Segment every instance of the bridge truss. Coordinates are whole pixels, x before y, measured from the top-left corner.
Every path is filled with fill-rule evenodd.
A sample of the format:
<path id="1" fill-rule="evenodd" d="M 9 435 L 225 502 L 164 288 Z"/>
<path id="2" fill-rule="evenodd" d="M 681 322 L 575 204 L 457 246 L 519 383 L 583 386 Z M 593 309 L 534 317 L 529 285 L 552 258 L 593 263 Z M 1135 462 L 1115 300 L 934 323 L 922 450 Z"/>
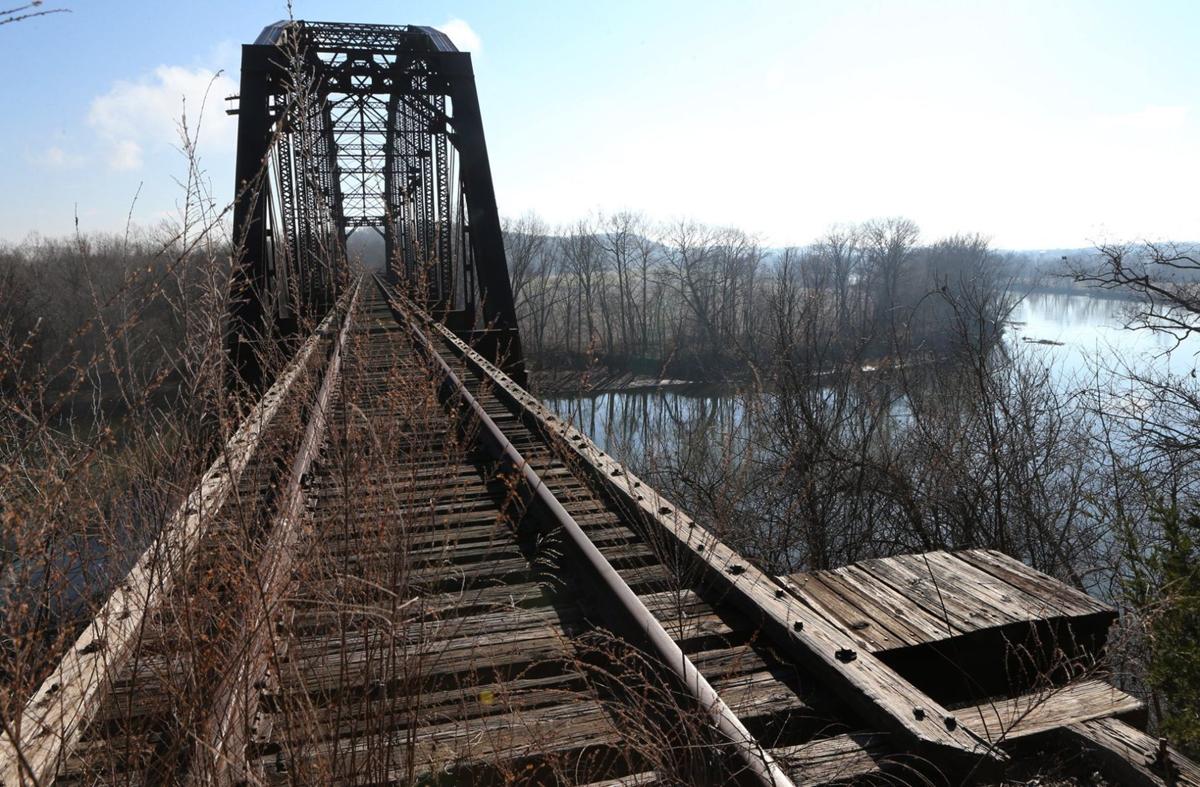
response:
<path id="1" fill-rule="evenodd" d="M 243 46 L 239 114 L 234 241 L 239 254 L 229 349 L 237 377 L 256 388 L 263 384 L 262 354 L 277 340 L 299 336 L 329 309 L 348 279 L 346 237 L 352 232 L 374 232 L 382 236 L 390 279 L 519 380 L 524 379 L 515 313 L 470 56 L 457 50 L 444 33 L 428 27 L 285 21 L 266 27 L 254 44 Z"/>

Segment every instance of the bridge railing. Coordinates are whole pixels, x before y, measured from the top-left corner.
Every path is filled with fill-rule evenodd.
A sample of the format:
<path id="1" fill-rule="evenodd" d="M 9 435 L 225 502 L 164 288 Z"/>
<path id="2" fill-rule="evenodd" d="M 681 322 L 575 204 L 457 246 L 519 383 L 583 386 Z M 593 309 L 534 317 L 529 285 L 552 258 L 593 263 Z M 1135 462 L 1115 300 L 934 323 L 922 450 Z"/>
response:
<path id="1" fill-rule="evenodd" d="M 328 379 L 330 366 L 337 358 L 339 316 L 345 322 L 356 287 L 346 293 L 337 308 L 331 309 L 267 392 L 256 403 L 197 484 L 103 604 L 26 703 L 20 717 L 5 720 L 0 736 L 0 787 L 48 783 L 75 746 L 87 724 L 98 710 L 99 701 L 146 634 L 153 614 L 191 566 L 208 531 L 231 498 L 264 437 L 319 362 L 319 349 L 330 348 L 330 357 L 315 372 Z"/>

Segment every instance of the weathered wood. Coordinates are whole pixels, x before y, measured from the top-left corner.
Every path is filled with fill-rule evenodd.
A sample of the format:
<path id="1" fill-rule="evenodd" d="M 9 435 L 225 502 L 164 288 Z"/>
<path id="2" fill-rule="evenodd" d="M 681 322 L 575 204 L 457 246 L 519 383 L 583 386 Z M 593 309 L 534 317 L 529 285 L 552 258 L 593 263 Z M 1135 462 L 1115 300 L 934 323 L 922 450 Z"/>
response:
<path id="1" fill-rule="evenodd" d="M 20 719 L 7 720 L 0 738 L 0 786 L 46 782 L 71 749 L 98 706 L 98 697 L 143 634 L 147 616 L 187 569 L 213 520 L 238 482 L 266 429 L 308 367 L 309 360 L 333 323 L 337 308 L 325 317 L 317 331 L 306 340 L 285 370 L 256 404 L 199 483 L 146 550 L 27 703 Z"/>
<path id="2" fill-rule="evenodd" d="M 789 778 L 778 767 L 768 752 L 758 743 L 660 624 L 614 567 L 587 537 L 583 530 L 537 474 L 536 470 L 484 411 L 444 359 L 437 357 L 430 340 L 414 326 L 414 339 L 426 347 L 440 364 L 443 381 L 456 389 L 459 402 L 472 416 L 482 435 L 481 439 L 501 466 L 509 469 L 528 491 L 530 502 L 551 518 L 573 557 L 575 568 L 585 573 L 592 589 L 602 594 L 615 616 L 656 657 L 658 669 L 670 671 L 689 700 L 724 737 L 750 777 L 762 784 L 789 785 Z M 397 296 L 396 307 L 412 319 L 418 318 Z M 440 329 L 466 347 L 443 326 L 430 321 L 430 327 Z"/>
<path id="3" fill-rule="evenodd" d="M 1100 758 L 1106 769 L 1120 784 L 1141 787 L 1200 787 L 1200 767 L 1160 739 L 1156 739 L 1113 717 L 1084 721 L 1066 728 L 1067 737 L 1088 752 Z"/>
<path id="4" fill-rule="evenodd" d="M 909 598 L 891 591 L 890 586 L 879 584 L 873 576 L 856 564 L 831 570 L 832 579 L 852 597 L 859 606 L 872 609 L 874 615 L 908 645 L 926 643 L 935 631 L 940 639 L 951 632 L 941 617 L 936 617 Z"/>
<path id="5" fill-rule="evenodd" d="M 259 661 L 244 657 L 217 698 L 219 725 L 201 736 L 218 762 L 190 774 L 237 773 L 239 752 L 248 750 L 251 782 L 343 784 L 453 775 L 456 779 L 598 780 L 614 784 L 652 784 L 680 777 L 651 771 L 663 762 L 639 759 L 638 746 L 694 746 L 665 683 L 622 687 L 625 676 L 645 676 L 646 661 L 609 633 L 592 628 L 597 603 L 576 585 L 553 532 L 533 540 L 525 506 L 488 457 L 448 429 L 470 426 L 439 409 L 427 359 L 410 346 L 412 326 L 398 326 L 377 293 L 370 295 L 356 319 L 344 386 L 329 393 L 331 450 L 363 458 L 368 474 L 342 476 L 328 461 L 315 467 L 305 500 L 312 526 L 295 566 L 259 564 L 263 577 L 276 572 L 287 593 L 264 592 L 264 621 L 279 611 L 266 680 Z M 1098 681 L 1081 681 L 1036 695 L 946 707 L 934 702 L 873 653 L 896 657 L 944 639 L 1024 626 L 1034 619 L 1101 620 L 1108 609 L 1002 556 L 985 553 L 909 556 L 773 580 L 707 532 L 480 359 L 435 327 L 435 354 L 450 364 L 486 416 L 496 422 L 591 546 L 638 597 L 638 602 L 756 745 L 798 785 L 888 777 L 880 769 L 921 762 L 972 765 L 1004 757 L 993 747 L 1032 736 L 1063 735 L 1137 739 L 1119 727 L 1087 727 L 1111 714 L 1138 715 L 1140 702 Z M 64 776 L 81 781 L 147 778 L 157 765 L 154 734 L 171 720 L 171 685 L 187 674 L 189 653 L 163 640 L 109 688 L 104 711 L 65 766 Z M 269 540 L 267 555 L 292 552 L 293 539 Z M 104 777 L 106 746 L 121 746 Z M 284 511 L 298 499 L 298 486 L 288 486 Z M 938 665 L 958 652 L 942 648 Z M 264 493 L 251 478 L 246 494 Z"/>
<path id="6" fill-rule="evenodd" d="M 998 551 L 982 549 L 956 553 L 959 558 L 972 564 L 1058 609 L 1063 617 L 1081 617 L 1091 614 L 1112 614 L 1112 609 L 1089 595 L 1049 577 Z"/>
<path id="7" fill-rule="evenodd" d="M 781 760 L 793 775 L 797 785 L 801 787 L 814 787 L 835 782 L 849 782 L 881 773 L 880 760 L 897 753 L 889 744 L 889 736 L 861 734 L 842 734 L 801 744 L 773 750 L 774 755 Z"/>
<path id="8" fill-rule="evenodd" d="M 904 565 L 893 558 L 862 561 L 855 565 L 874 577 L 875 581 L 889 586 L 892 592 L 917 604 L 931 616 L 939 621 L 939 625 L 927 634 L 929 640 L 946 639 L 984 628 L 994 627 L 1007 622 L 961 599 L 960 594 L 942 586 L 923 571 Z"/>
<path id="9" fill-rule="evenodd" d="M 797 573 L 781 579 L 794 594 L 825 613 L 826 617 L 875 653 L 920 646 L 993 629 L 1003 629 L 1010 636 L 1018 635 L 1018 625 L 1068 622 L 1086 636 L 1101 632 L 1115 613 L 1108 607 L 1025 567 L 1015 571 L 1008 560 L 983 551 L 935 552 L 871 560 L 830 570 Z M 995 574 L 983 569 L 980 565 L 994 565 Z"/>
<path id="10" fill-rule="evenodd" d="M 1001 699 L 955 710 L 959 720 L 973 729 L 982 737 L 994 743 L 1022 738 L 1098 718 L 1127 716 L 1141 713 L 1145 709 L 1142 702 L 1104 681 L 1092 679 L 1078 681 L 1013 698 Z"/>
<path id="11" fill-rule="evenodd" d="M 292 582 L 291 571 L 302 532 L 304 493 L 302 481 L 310 469 L 325 435 L 332 393 L 338 383 L 346 338 L 352 322 L 361 285 L 361 276 L 350 285 L 347 301 L 339 305 L 343 316 L 332 345 L 324 374 L 311 406 L 304 433 L 293 460 L 286 488 L 258 566 L 250 596 L 236 614 L 240 622 L 241 652 L 229 672 L 215 689 L 209 713 L 194 750 L 188 781 L 192 784 L 206 783 L 227 784 L 245 782 L 245 751 L 257 706 L 256 694 L 266 676 L 271 628 L 275 625 L 282 595 Z"/>
<path id="12" fill-rule="evenodd" d="M 822 581 L 821 577 L 815 574 L 810 576 L 794 575 L 788 578 L 791 583 L 786 585 L 789 590 L 832 624 L 840 627 L 846 635 L 854 639 L 862 650 L 875 653 L 906 644 L 889 631 L 882 623 L 864 612 L 862 608 L 854 604 Z"/>

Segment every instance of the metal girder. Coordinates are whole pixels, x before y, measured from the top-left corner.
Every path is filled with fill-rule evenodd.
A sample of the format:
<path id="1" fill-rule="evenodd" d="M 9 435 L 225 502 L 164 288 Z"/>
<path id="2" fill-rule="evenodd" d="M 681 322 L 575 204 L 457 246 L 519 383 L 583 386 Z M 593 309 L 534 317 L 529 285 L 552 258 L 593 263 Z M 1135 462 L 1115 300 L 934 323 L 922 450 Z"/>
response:
<path id="1" fill-rule="evenodd" d="M 515 312 L 469 53 L 459 53 L 444 34 L 426 27 L 284 21 L 265 28 L 255 44 L 244 47 L 237 172 L 239 189 L 233 230 L 239 251 L 230 343 L 232 366 L 241 380 L 259 386 L 264 381 L 259 359 L 268 342 L 292 335 L 328 307 L 346 276 L 345 233 L 358 228 L 374 228 L 384 236 L 389 272 L 414 298 L 465 336 L 477 336 L 481 347 L 521 380 L 524 376 Z"/>

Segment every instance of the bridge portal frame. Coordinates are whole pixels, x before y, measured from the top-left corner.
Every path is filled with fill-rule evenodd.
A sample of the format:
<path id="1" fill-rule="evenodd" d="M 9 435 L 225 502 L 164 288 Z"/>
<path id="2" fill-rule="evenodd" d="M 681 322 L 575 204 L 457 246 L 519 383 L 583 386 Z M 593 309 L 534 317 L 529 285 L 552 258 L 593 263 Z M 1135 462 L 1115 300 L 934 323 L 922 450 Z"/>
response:
<path id="1" fill-rule="evenodd" d="M 445 34 L 428 27 L 282 21 L 266 27 L 254 44 L 243 45 L 235 184 L 234 233 L 235 260 L 228 346 L 233 382 L 259 390 L 267 383 L 262 353 L 276 342 L 291 340 L 325 313 L 347 280 L 346 235 L 361 227 L 373 227 L 383 235 L 390 280 L 408 285 L 421 304 L 522 383 L 525 379 L 516 315 L 470 53 L 459 52 Z"/>

